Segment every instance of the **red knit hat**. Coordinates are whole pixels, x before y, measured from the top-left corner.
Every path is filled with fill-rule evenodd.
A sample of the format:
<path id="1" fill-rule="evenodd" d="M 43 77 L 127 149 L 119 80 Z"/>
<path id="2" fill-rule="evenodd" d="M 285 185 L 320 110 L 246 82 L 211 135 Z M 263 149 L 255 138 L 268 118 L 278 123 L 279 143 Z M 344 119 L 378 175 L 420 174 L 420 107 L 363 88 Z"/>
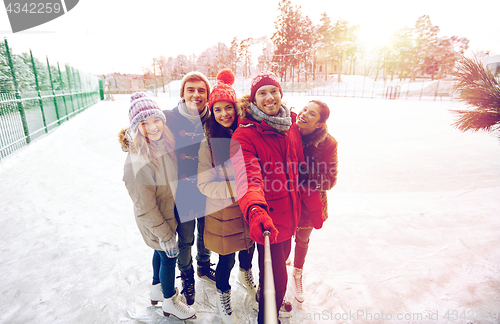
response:
<path id="1" fill-rule="evenodd" d="M 235 91 L 232 87 L 234 83 L 235 79 L 234 75 L 231 70 L 227 69 L 223 69 L 225 70 L 220 71 L 217 77 L 217 84 L 213 88 L 210 94 L 209 99 L 208 106 L 209 104 L 209 109 L 212 109 L 213 104 L 220 101 L 224 101 L 236 104 L 237 99 Z"/>
<path id="2" fill-rule="evenodd" d="M 283 94 L 281 86 L 278 77 L 273 73 L 269 71 L 265 72 L 261 72 L 253 78 L 251 86 L 250 101 L 253 102 L 254 100 L 255 94 L 260 87 L 267 85 L 272 85 L 278 87 L 282 98 Z"/>

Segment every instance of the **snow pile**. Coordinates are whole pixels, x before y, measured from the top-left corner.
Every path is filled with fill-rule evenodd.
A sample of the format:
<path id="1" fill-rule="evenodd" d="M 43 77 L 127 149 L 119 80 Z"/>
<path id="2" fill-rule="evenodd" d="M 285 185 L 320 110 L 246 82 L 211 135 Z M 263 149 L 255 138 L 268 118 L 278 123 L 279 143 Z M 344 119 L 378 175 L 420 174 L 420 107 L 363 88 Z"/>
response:
<path id="1" fill-rule="evenodd" d="M 462 107 L 459 103 L 315 97 L 328 103 L 332 110 L 329 124 L 330 132 L 339 142 L 339 182 L 329 195 L 329 218 L 322 229 L 313 233 L 304 271 L 306 299 L 303 304 L 294 303 L 293 317 L 281 323 L 499 323 L 490 312 L 500 313 L 500 146 L 494 137 L 484 134 L 462 133 L 450 127 L 453 115 L 447 110 Z M 117 132 L 128 124 L 128 96 L 116 96 L 116 100 L 97 104 L 31 144 L 0 162 L 0 223 L 2 242 L 0 257 L 0 323 L 175 323 L 180 321 L 160 317 L 154 308 L 148 308 L 152 251 L 144 244 L 134 221 L 132 205 L 121 179 L 125 156 L 117 142 Z M 215 287 L 196 280 L 196 300 L 197 318 L 188 323 L 221 323 L 215 307 Z M 256 323 L 256 313 L 242 288 L 237 284 L 235 269 L 232 274 L 233 305 L 240 323 Z M 288 97 L 284 95 L 291 106 L 302 108 L 313 97 Z M 157 99 L 163 108 L 173 108 L 178 101 L 177 97 L 162 96 Z M 257 260 L 254 259 L 254 275 L 258 276 Z M 287 295 L 293 299 L 291 288 Z"/>

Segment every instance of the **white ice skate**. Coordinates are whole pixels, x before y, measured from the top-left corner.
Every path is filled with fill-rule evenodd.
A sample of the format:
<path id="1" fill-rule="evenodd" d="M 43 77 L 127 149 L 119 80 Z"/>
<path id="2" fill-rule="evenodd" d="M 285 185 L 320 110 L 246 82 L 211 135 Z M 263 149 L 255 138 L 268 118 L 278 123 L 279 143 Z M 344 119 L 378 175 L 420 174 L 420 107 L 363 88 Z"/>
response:
<path id="1" fill-rule="evenodd" d="M 254 282 L 254 279 L 252 269 L 245 270 L 240 268 L 239 271 L 238 275 L 238 279 L 239 283 L 245 287 L 247 291 L 254 300 L 257 292 L 257 288 Z"/>
<path id="2" fill-rule="evenodd" d="M 237 324 L 237 319 L 232 309 L 231 304 L 231 290 L 222 293 L 217 288 L 217 307 L 223 323 L 226 324 Z"/>
<path id="3" fill-rule="evenodd" d="M 295 294 L 295 299 L 301 304 L 304 300 L 303 282 L 302 279 L 303 269 L 295 268 L 294 266 L 293 275 L 293 286 Z"/>
<path id="4" fill-rule="evenodd" d="M 192 318 L 195 316 L 195 310 L 179 298 L 177 289 L 176 287 L 176 292 L 172 297 L 166 298 L 163 302 L 162 308 L 164 316 L 168 317 L 171 315 L 181 320 L 184 320 Z"/>
<path id="5" fill-rule="evenodd" d="M 161 284 L 159 283 L 157 284 L 152 286 L 151 292 L 150 295 L 151 304 L 153 305 L 157 305 L 159 301 L 160 302 L 163 302 L 164 298 L 162 291 Z"/>

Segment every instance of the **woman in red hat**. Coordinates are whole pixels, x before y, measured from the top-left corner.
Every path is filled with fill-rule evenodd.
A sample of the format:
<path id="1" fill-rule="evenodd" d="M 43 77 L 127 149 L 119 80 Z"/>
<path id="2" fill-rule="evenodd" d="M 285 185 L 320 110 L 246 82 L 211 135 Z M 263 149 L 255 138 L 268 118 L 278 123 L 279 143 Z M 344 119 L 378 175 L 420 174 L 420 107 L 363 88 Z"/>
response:
<path id="1" fill-rule="evenodd" d="M 203 194 L 207 196 L 204 238 L 205 247 L 219 254 L 219 261 L 216 268 L 217 307 L 224 324 L 232 324 L 237 323 L 233 308 L 231 306 L 231 287 L 229 283 L 230 274 L 235 262 L 235 253 L 238 252 L 239 266 L 238 279 L 252 297 L 255 297 L 256 289 L 252 272 L 252 260 L 255 248 L 254 242 L 250 237 L 249 226 L 245 221 L 236 196 L 235 173 L 230 158 L 230 143 L 231 137 L 238 124 L 236 94 L 232 86 L 234 82 L 234 76 L 231 70 L 222 70 L 217 77 L 217 83 L 210 94 L 208 103 L 211 114 L 205 125 L 206 140 L 202 141 L 198 155 L 199 159 L 198 170 L 198 187 Z"/>

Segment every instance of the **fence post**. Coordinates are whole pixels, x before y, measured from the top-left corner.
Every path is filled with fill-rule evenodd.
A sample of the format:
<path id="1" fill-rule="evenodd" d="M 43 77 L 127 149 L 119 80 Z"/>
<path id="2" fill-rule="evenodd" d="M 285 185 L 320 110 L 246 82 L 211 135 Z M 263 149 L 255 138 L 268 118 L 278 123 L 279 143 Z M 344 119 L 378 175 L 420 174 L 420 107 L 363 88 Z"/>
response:
<path id="1" fill-rule="evenodd" d="M 74 85 L 75 92 L 75 96 L 77 107 L 77 111 L 79 112 L 81 108 L 80 97 L 78 85 L 75 75 L 75 72 L 73 67 L 70 67 Z"/>
<path id="2" fill-rule="evenodd" d="M 45 134 L 46 133 L 48 132 L 46 120 L 44 111 L 43 106 L 43 101 L 39 84 L 37 71 L 31 49 L 30 50 L 30 55 L 33 69 L 33 73 L 35 78 L 36 89 L 38 94 L 38 99 L 41 111 L 42 119 L 45 130 Z"/>
<path id="3" fill-rule="evenodd" d="M 76 79 L 78 82 L 80 94 L 81 99 L 82 103 L 82 105 L 81 109 L 85 109 L 87 107 L 86 96 L 83 89 L 82 84 L 81 76 L 79 72 L 79 70 L 76 70 L 77 77 Z"/>
<path id="4" fill-rule="evenodd" d="M 63 80 L 62 79 L 62 75 L 60 70 L 59 61 L 57 64 L 59 75 L 60 82 L 61 84 L 62 96 L 65 107 L 66 115 L 66 120 L 69 120 L 68 111 L 65 95 L 64 88 Z"/>
<path id="5" fill-rule="evenodd" d="M 61 125 L 59 113 L 57 106 L 57 102 L 54 88 L 51 70 L 48 58 L 48 56 L 46 56 L 47 65 L 48 69 L 52 92 L 56 115 L 58 125 Z"/>
<path id="6" fill-rule="evenodd" d="M 435 93 L 434 100 L 435 102 L 436 100 L 439 89 L 439 81 L 440 81 L 438 78 L 437 83 L 436 89 Z M 442 96 L 441 99 L 442 101 Z"/>
<path id="7" fill-rule="evenodd" d="M 28 145 L 31 141 L 28 126 L 24 109 L 19 90 L 18 84 L 16 79 L 15 74 L 14 68 L 7 40 L 5 37 L 4 42 L 5 44 L 7 57 L 11 72 L 14 85 L 16 93 L 16 99 L 22 122 L 25 136 L 26 138 L 26 142 Z"/>
<path id="8" fill-rule="evenodd" d="M 363 82 L 363 86 L 361 98 L 364 98 L 364 92 L 365 86 L 366 76 L 365 74 Z"/>
<path id="9" fill-rule="evenodd" d="M 422 84 L 420 96 L 419 100 L 423 99 L 422 98 L 424 85 L 424 81 L 422 78 Z"/>
<path id="10" fill-rule="evenodd" d="M 72 107 L 72 113 L 76 112 L 75 111 L 75 105 L 73 99 L 74 95 L 73 94 L 73 90 L 71 81 L 70 77 L 69 66 L 67 65 L 65 65 L 67 77 L 68 79 L 69 91 Z"/>

